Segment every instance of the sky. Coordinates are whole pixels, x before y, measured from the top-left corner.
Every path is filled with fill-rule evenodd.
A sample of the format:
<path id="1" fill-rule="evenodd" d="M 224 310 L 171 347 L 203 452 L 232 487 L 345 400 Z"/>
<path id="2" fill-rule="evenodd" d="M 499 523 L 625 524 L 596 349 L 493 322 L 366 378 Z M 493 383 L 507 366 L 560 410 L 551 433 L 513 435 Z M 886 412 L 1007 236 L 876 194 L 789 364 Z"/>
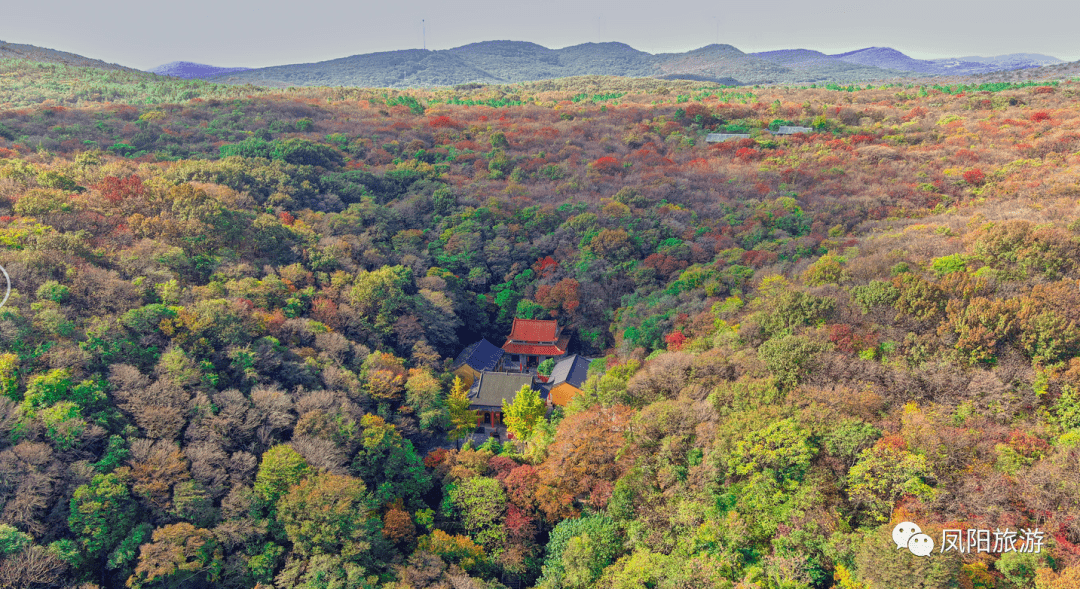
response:
<path id="1" fill-rule="evenodd" d="M 417 48 L 444 49 L 486 40 L 530 41 L 553 49 L 581 43 L 617 41 L 651 53 L 688 51 L 711 43 L 727 43 L 747 52 L 800 48 L 836 53 L 872 46 L 888 46 L 919 59 L 1036 52 L 1069 61 L 1080 60 L 1080 42 L 1075 23 L 1080 21 L 1080 3 L 1075 0 L 905 0 L 901 2 L 873 0 L 667 0 L 648 2 L 633 0 L 384 0 L 378 2 L 327 0 L 241 2 L 230 0 L 187 0 L 171 3 L 148 0 L 53 0 L 49 2 L 0 0 L 0 40 L 66 51 L 138 69 L 148 69 L 173 61 L 190 61 L 220 66 L 253 67 L 320 61 L 364 53 Z"/>

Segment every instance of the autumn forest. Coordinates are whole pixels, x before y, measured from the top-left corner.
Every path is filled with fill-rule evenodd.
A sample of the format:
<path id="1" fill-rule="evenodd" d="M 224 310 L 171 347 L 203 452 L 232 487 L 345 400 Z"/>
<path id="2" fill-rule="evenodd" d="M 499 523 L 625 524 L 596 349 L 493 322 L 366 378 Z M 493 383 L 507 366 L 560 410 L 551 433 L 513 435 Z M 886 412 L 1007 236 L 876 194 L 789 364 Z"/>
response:
<path id="1" fill-rule="evenodd" d="M 1066 589 L 1080 585 L 1080 81 L 725 87 L 699 82 L 587 77 L 499 86 L 470 85 L 422 90 L 229 86 L 0 59 L 0 263 L 10 276 L 12 295 L 0 309 L 0 588 L 637 589 Z M 588 366 L 588 380 L 569 403 L 516 428 L 515 440 L 468 441 L 476 416 L 453 401 L 460 389 L 449 367 L 462 348 L 482 337 L 501 345 L 515 318 L 556 320 Z M 939 542 L 947 529 L 1041 530 L 1040 551 L 937 551 L 925 559 L 896 547 L 891 531 L 908 520 Z M 745 134 L 746 138 L 709 143 L 708 133 Z M 778 134 L 791 124 L 811 132 Z"/>

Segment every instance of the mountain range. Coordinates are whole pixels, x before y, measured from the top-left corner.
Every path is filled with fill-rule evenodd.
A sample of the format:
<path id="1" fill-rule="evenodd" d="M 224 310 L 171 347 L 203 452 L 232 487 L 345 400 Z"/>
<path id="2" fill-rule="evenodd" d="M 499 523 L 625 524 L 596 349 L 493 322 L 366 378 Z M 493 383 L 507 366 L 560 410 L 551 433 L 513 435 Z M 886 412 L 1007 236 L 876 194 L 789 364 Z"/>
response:
<path id="1" fill-rule="evenodd" d="M 277 87 L 314 85 L 384 87 L 444 86 L 468 83 L 501 84 L 586 75 L 604 75 L 698 80 L 731 85 L 779 83 L 859 82 L 917 76 L 970 75 L 1064 63 L 1057 58 L 1033 53 L 931 60 L 916 60 L 892 48 L 874 47 L 833 55 L 806 49 L 746 53 L 728 44 L 714 44 L 682 53 L 651 54 L 617 42 L 582 44 L 553 50 L 534 43 L 517 41 L 485 41 L 445 50 L 404 50 L 362 54 L 322 62 L 274 66 L 198 77 L 225 83 L 247 83 Z"/>
<path id="2" fill-rule="evenodd" d="M 172 62 L 149 70 L 152 74 L 233 84 L 252 84 L 272 87 L 309 86 L 405 87 L 449 86 L 472 83 L 502 84 L 592 75 L 691 80 L 728 85 L 784 83 L 856 83 L 916 77 L 986 75 L 995 72 L 1025 70 L 1066 63 L 1059 59 L 1041 54 L 1021 53 L 985 57 L 975 56 L 928 60 L 915 59 L 889 47 L 871 47 L 835 55 L 807 49 L 793 49 L 748 53 L 728 44 L 713 44 L 687 52 L 651 54 L 617 42 L 579 44 L 555 50 L 524 41 L 485 41 L 444 50 L 413 49 L 362 54 L 320 62 L 282 65 L 258 68 L 222 67 L 183 61 Z M 130 68 L 61 51 L 0 41 L 0 57 L 117 70 L 135 71 Z"/>

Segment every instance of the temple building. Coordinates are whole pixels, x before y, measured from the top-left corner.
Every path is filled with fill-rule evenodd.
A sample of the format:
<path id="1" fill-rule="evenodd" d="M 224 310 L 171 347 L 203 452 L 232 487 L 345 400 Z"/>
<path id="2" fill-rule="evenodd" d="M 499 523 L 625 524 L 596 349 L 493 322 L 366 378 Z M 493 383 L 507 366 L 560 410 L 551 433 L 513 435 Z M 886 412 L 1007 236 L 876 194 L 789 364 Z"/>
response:
<path id="1" fill-rule="evenodd" d="M 547 383 L 550 392 L 549 397 L 552 404 L 565 407 L 575 395 L 581 392 L 588 373 L 589 360 L 577 354 L 575 354 L 558 361 L 555 365 Z"/>
<path id="2" fill-rule="evenodd" d="M 471 387 L 482 372 L 496 370 L 504 355 L 504 351 L 486 339 L 482 339 L 465 348 L 455 360 L 451 368 L 451 372 L 462 379 L 466 386 Z"/>
<path id="3" fill-rule="evenodd" d="M 502 427 L 502 401 L 513 402 L 518 391 L 525 385 L 539 391 L 544 401 L 565 405 L 576 394 L 580 392 L 587 374 L 589 360 L 577 355 L 565 358 L 570 337 L 562 334 L 562 329 L 555 320 L 514 319 L 509 336 L 501 348 L 483 338 L 463 349 L 451 366 L 451 371 L 470 387 L 470 409 L 479 411 L 477 426 Z M 556 362 L 552 375 L 545 380 L 536 373 L 539 363 L 551 358 Z"/>
<path id="4" fill-rule="evenodd" d="M 471 401 L 470 408 L 479 411 L 477 422 L 477 426 L 485 426 L 498 427 L 502 425 L 502 404 L 504 400 L 509 404 L 513 402 L 519 390 L 526 385 L 541 392 L 541 397 L 546 399 L 547 393 L 541 388 L 535 385 L 533 376 L 529 374 L 498 372 L 482 372 L 473 384 L 468 395 Z"/>
<path id="5" fill-rule="evenodd" d="M 524 372 L 534 372 L 539 363 L 549 358 L 557 358 L 566 354 L 570 336 L 561 336 L 562 329 L 555 320 L 539 320 L 515 318 L 512 325 L 511 332 L 501 349 L 505 352 L 502 362 L 503 369 L 507 371 Z"/>

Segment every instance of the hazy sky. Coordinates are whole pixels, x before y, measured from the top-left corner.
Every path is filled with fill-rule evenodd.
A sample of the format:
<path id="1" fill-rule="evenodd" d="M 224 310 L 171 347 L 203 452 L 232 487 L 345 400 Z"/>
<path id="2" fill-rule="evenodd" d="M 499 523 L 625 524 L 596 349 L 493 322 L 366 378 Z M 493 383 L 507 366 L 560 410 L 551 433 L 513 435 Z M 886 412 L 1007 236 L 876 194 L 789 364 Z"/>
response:
<path id="1" fill-rule="evenodd" d="M 1045 53 L 1067 61 L 1080 60 L 1080 35 L 1076 34 L 1080 3 L 1075 0 L 898 0 L 750 0 L 739 2 L 696 0 L 666 0 L 647 2 L 632 0 L 391 0 L 346 2 L 329 0 L 239 2 L 227 0 L 187 0 L 169 3 L 140 0 L 51 0 L 0 0 L 0 40 L 48 47 L 145 70 L 178 59 L 224 66 L 254 67 L 325 60 L 362 53 L 413 48 L 422 46 L 421 19 L 425 19 L 427 48 L 444 49 L 478 41 L 504 39 L 531 41 L 552 48 L 597 41 L 619 41 L 651 53 L 684 51 L 720 41 L 749 52 L 802 47 L 833 53 L 873 46 L 890 46 L 918 59 L 1016 53 Z"/>

